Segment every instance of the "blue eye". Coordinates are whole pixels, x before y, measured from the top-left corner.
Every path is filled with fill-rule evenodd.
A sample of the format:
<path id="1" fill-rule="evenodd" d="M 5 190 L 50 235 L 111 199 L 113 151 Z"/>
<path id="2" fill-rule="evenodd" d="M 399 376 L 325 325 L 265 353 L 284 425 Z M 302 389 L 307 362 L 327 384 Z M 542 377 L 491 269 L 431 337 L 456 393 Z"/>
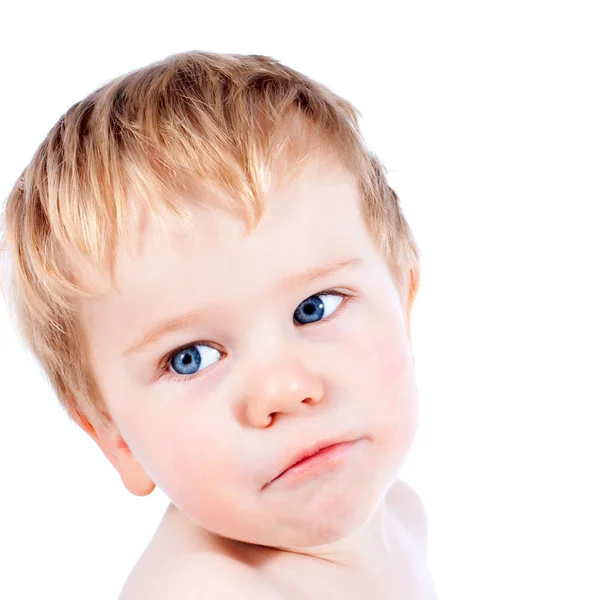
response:
<path id="1" fill-rule="evenodd" d="M 340 304 L 344 298 L 344 294 L 329 292 L 312 296 L 302 302 L 297 308 L 294 313 L 294 320 L 303 325 L 316 322 L 329 316 Z"/>
<path id="2" fill-rule="evenodd" d="M 169 368 L 179 375 L 193 375 L 213 364 L 220 358 L 221 354 L 218 350 L 207 345 L 199 344 L 195 344 L 183 348 L 177 351 L 172 357 L 169 362 Z"/>

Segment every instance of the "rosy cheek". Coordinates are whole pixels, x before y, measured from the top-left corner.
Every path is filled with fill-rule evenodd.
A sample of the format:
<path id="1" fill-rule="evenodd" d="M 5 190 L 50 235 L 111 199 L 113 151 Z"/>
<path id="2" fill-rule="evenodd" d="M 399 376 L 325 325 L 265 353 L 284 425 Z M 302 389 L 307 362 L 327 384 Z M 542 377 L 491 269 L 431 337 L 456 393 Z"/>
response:
<path id="1" fill-rule="evenodd" d="M 414 365 L 411 347 L 404 331 L 389 328 L 387 332 L 382 332 L 377 348 L 372 349 L 374 358 L 372 364 L 371 372 L 372 384 L 379 400 L 374 399 L 378 410 L 383 414 L 387 415 L 387 419 L 381 420 L 382 426 L 390 437 L 390 441 L 394 439 L 404 439 L 405 443 L 410 445 L 416 432 L 418 416 L 418 390 L 416 384 Z"/>
<path id="2" fill-rule="evenodd" d="M 411 347 L 405 332 L 399 323 L 383 318 L 365 329 L 358 338 L 359 342 L 357 347 L 352 350 L 359 353 L 363 358 L 365 369 L 369 374 L 372 382 L 376 383 L 384 389 L 397 389 L 406 385 L 407 381 L 413 378 L 412 368 L 413 364 Z"/>
<path id="3" fill-rule="evenodd" d="M 223 427 L 215 418 L 210 425 L 207 425 L 211 415 L 197 414 L 181 421 L 178 427 L 173 427 L 170 433 L 168 443 L 168 450 L 173 464 L 177 463 L 177 477 L 192 481 L 199 481 L 209 485 L 224 477 L 224 474 L 230 473 L 231 450 L 227 441 L 228 437 Z"/>
<path id="4" fill-rule="evenodd" d="M 392 389 L 399 389 L 408 392 L 413 388 L 415 376 L 413 360 L 411 350 L 399 341 L 395 341 L 382 349 L 382 359 L 379 368 L 380 381 L 386 387 Z"/>

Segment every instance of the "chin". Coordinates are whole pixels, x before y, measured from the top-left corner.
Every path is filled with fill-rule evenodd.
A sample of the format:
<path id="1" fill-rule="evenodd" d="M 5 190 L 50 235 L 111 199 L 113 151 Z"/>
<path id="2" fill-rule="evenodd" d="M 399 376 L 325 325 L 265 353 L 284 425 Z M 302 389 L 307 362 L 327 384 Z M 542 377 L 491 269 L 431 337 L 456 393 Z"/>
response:
<path id="1" fill-rule="evenodd" d="M 292 514 L 290 506 L 286 515 L 280 514 L 279 518 L 271 520 L 272 538 L 259 543 L 273 547 L 294 548 L 304 548 L 321 546 L 335 543 L 349 536 L 365 525 L 373 516 L 381 506 L 385 497 L 385 490 L 377 490 L 372 487 L 363 486 L 354 490 L 343 489 L 335 493 L 331 490 L 324 494 L 315 493 L 310 500 L 299 505 Z"/>
<path id="2" fill-rule="evenodd" d="M 364 524 L 369 517 L 371 511 L 361 510 L 357 503 L 348 498 L 345 502 L 341 502 L 320 514 L 305 515 L 304 526 L 298 530 L 293 540 L 289 540 L 288 544 L 292 546 L 311 547 L 320 546 L 333 543 L 345 538 Z"/>

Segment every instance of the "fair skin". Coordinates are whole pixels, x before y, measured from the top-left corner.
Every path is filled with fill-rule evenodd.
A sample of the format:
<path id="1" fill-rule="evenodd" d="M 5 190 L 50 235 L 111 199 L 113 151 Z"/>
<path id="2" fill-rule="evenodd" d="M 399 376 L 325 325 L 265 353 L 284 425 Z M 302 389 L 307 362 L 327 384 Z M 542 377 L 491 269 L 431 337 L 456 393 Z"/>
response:
<path id="1" fill-rule="evenodd" d="M 119 472 L 126 487 L 135 495 L 149 494 L 157 484 L 172 501 L 155 536 L 130 577 L 121 597 L 125 600 L 137 598 L 226 598 L 230 597 L 259 598 L 363 598 L 368 593 L 380 598 L 427 598 L 429 587 L 415 580 L 424 577 L 423 512 L 415 493 L 395 479 L 415 436 L 417 424 L 417 392 L 410 335 L 410 312 L 418 286 L 418 274 L 411 269 L 404 298 L 399 295 L 396 283 L 363 223 L 356 181 L 331 155 L 322 155 L 289 184 L 272 187 L 264 216 L 256 230 L 245 236 L 243 220 L 221 209 L 218 196 L 200 183 L 185 200 L 192 209 L 194 229 L 185 229 L 171 218 L 167 237 L 147 219 L 132 253 L 119 252 L 116 271 L 117 290 L 82 301 L 81 314 L 92 369 L 113 422 L 105 431 L 80 422 Z M 273 481 L 292 456 L 318 439 L 345 436 L 356 441 L 336 468 L 318 470 L 300 482 Z M 161 322 L 186 314 L 187 319 L 139 347 L 144 334 Z M 313 280 L 300 276 L 334 264 L 338 269 Z"/>

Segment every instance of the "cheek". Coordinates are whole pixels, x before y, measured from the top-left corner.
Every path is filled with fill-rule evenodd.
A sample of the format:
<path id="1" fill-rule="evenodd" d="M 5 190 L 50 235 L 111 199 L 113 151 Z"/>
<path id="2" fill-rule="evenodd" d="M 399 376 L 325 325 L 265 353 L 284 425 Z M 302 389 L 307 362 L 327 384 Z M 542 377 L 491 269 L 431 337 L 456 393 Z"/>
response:
<path id="1" fill-rule="evenodd" d="M 166 409 L 164 399 L 157 399 L 154 405 L 151 398 L 146 398 L 144 411 L 139 408 L 134 413 L 135 417 L 124 423 L 131 448 L 146 472 L 158 486 L 184 511 L 195 503 L 210 504 L 212 491 L 227 488 L 228 473 L 232 473 L 234 464 L 232 444 L 226 444 L 227 437 L 223 424 L 218 422 L 213 415 L 206 414 L 188 399 L 177 407 Z"/>
<path id="2" fill-rule="evenodd" d="M 205 426 L 209 418 L 209 414 L 182 420 L 164 440 L 165 456 L 154 456 L 154 462 L 160 482 L 159 486 L 171 500 L 177 506 L 194 522 L 205 529 L 231 536 L 236 536 L 236 530 L 244 524 L 244 506 L 252 507 L 243 487 L 244 476 L 239 470 L 239 448 L 236 446 L 230 426 L 227 431 L 214 417 L 210 427 Z"/>
<path id="3" fill-rule="evenodd" d="M 366 358 L 363 373 L 363 385 L 362 392 L 368 399 L 369 417 L 373 422 L 377 430 L 376 434 L 382 443 L 396 448 L 398 452 L 407 452 L 415 437 L 418 421 L 418 396 L 411 345 L 401 322 L 391 323 L 388 319 L 387 326 L 380 327 L 379 336 L 371 335 L 371 341 L 362 344 L 362 353 Z"/>
<path id="4" fill-rule="evenodd" d="M 226 437 L 223 427 L 213 416 L 203 414 L 199 411 L 195 411 L 188 416 L 181 414 L 171 420 L 170 427 L 161 431 L 159 445 L 163 447 L 164 451 L 162 456 L 154 456 L 161 468 L 164 476 L 169 478 L 174 485 L 181 481 L 184 485 L 192 485 L 197 482 L 202 482 L 206 487 L 217 483 L 230 469 L 230 465 L 232 461 L 231 448 L 223 441 Z"/>

